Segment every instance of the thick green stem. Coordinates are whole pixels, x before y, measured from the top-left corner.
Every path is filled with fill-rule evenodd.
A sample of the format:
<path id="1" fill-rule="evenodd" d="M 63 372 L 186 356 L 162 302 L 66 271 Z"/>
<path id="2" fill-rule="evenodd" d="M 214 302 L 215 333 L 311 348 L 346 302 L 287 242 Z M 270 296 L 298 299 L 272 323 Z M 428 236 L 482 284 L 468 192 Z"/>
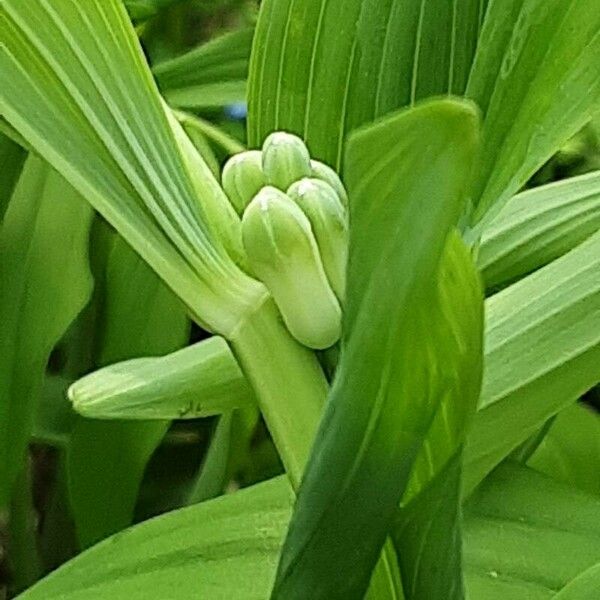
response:
<path id="1" fill-rule="evenodd" d="M 328 391 L 328 383 L 314 353 L 297 342 L 287 330 L 273 301 L 269 298 L 230 337 L 230 341 L 241 367 L 255 392 L 260 409 L 272 436 L 294 490 L 298 490 L 302 476 L 320 420 Z M 399 600 L 403 598 L 393 546 L 388 539 L 373 575 L 367 596 L 368 600 Z"/>
<path id="2" fill-rule="evenodd" d="M 328 390 L 328 384 L 314 353 L 294 340 L 286 328 L 273 302 L 269 297 L 242 325 L 229 340 L 244 372 L 255 392 L 260 408 L 294 489 L 298 489 L 320 419 Z"/>

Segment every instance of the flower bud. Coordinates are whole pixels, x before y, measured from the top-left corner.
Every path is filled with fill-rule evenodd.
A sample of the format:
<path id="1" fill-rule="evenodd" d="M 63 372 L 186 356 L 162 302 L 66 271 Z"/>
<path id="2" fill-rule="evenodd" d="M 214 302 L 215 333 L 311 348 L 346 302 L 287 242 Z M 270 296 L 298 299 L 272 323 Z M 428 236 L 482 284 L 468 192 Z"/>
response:
<path id="1" fill-rule="evenodd" d="M 222 176 L 222 186 L 236 211 L 241 215 L 252 199 L 262 187 L 266 185 L 266 181 L 262 166 L 262 152 L 255 150 L 240 153 L 235 155 L 228 160 L 223 169 Z"/>
<path id="2" fill-rule="evenodd" d="M 312 177 L 326 182 L 336 191 L 344 207 L 348 207 L 348 199 L 346 190 L 339 176 L 334 169 L 322 162 L 315 160 L 311 160 Z"/>
<path id="3" fill-rule="evenodd" d="M 267 137 L 263 145 L 262 166 L 266 177 L 267 183 L 283 191 L 287 190 L 292 183 L 304 177 L 310 176 L 311 172 L 310 156 L 307 147 L 299 137 L 285 132 L 275 132 Z"/>
<path id="4" fill-rule="evenodd" d="M 275 188 L 268 186 L 263 188 L 247 207 L 242 220 L 242 237 L 250 266 L 257 277 L 263 281 L 271 293 L 291 334 L 302 344 L 315 349 L 323 349 L 332 345 L 339 339 L 341 332 L 341 311 L 340 306 L 328 282 L 309 221 L 302 211 L 286 194 Z"/>
<path id="5" fill-rule="evenodd" d="M 348 248 L 348 221 L 346 211 L 333 187 L 320 179 L 306 178 L 292 184 L 288 191 L 288 195 L 302 210 L 308 219 L 318 247 L 323 265 L 331 287 L 339 299 L 343 299 L 345 291 L 345 283 Z"/>

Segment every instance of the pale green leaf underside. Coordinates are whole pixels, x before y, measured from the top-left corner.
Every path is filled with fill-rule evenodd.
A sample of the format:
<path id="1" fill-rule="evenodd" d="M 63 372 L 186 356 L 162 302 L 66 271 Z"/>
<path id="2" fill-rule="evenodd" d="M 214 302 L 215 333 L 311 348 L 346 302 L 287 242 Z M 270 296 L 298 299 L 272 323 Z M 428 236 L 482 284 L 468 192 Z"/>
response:
<path id="1" fill-rule="evenodd" d="M 27 162 L 6 213 L 0 235 L 0 392 L 0 508 L 7 502 L 16 473 L 20 470 L 33 425 L 36 405 L 41 392 L 46 363 L 53 347 L 86 303 L 91 292 L 92 282 L 88 264 L 88 238 L 92 212 L 87 204 L 65 181 L 38 158 L 30 157 Z"/>
<path id="2" fill-rule="evenodd" d="M 268 596 L 283 538 L 292 510 L 292 494 L 287 480 L 282 477 L 219 499 L 169 513 L 116 535 L 68 563 L 20 596 L 20 600 L 146 600 L 153 598 L 171 598 L 175 589 L 180 599 L 209 598 L 213 600 L 265 600 Z M 471 600 L 546 600 L 600 560 L 600 504 L 597 499 L 576 492 L 522 467 L 506 465 L 493 474 L 469 505 L 465 517 L 465 542 L 467 597 Z"/>
<path id="3" fill-rule="evenodd" d="M 252 406 L 254 402 L 252 393 L 224 338 L 214 337 L 162 357 L 137 358 L 106 367 L 83 378 L 71 386 L 69 393 L 74 409 L 84 416 L 105 419 L 180 419 L 204 417 L 223 413 L 238 408 Z"/>
<path id="4" fill-rule="evenodd" d="M 519 194 L 511 199 L 484 231 L 478 253 L 477 262 L 488 288 L 492 288 L 509 283 L 527 274 L 561 256 L 600 229 L 600 172 L 588 174 L 545 185 Z"/>

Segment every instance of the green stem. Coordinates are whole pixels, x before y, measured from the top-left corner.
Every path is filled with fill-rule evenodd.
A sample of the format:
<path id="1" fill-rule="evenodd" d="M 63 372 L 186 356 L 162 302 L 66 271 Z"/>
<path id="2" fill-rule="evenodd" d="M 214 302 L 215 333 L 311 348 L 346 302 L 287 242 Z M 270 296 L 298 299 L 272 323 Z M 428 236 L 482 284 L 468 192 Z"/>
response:
<path id="1" fill-rule="evenodd" d="M 42 572 L 37 545 L 35 514 L 33 506 L 32 489 L 32 483 L 29 466 L 26 464 L 15 482 L 11 504 L 11 509 L 9 519 L 9 552 L 15 590 L 22 591 L 37 581 L 41 576 Z"/>
<path id="2" fill-rule="evenodd" d="M 328 391 L 328 383 L 314 353 L 294 340 L 283 323 L 280 315 L 273 301 L 269 298 L 247 319 L 229 339 L 240 365 L 256 394 L 258 404 L 283 463 L 294 490 L 298 490 L 323 410 Z M 403 596 L 393 544 L 387 539 L 380 559 L 373 573 L 367 599 L 372 600 L 402 600 Z"/>
<path id="3" fill-rule="evenodd" d="M 245 321 L 231 337 L 230 342 L 244 372 L 255 392 L 259 406 L 292 484 L 294 490 L 298 489 L 317 429 L 328 391 L 328 384 L 313 352 L 302 346 L 292 338 L 282 321 L 273 301 L 269 298 Z"/>

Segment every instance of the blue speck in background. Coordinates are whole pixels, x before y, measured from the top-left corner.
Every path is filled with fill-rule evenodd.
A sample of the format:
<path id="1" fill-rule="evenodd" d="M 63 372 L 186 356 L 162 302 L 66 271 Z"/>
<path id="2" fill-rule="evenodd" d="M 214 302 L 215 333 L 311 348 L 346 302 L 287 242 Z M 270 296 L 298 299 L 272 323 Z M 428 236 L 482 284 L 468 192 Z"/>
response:
<path id="1" fill-rule="evenodd" d="M 225 113 L 227 117 L 233 120 L 242 120 L 246 118 L 247 114 L 247 104 L 244 102 L 238 102 L 225 107 Z"/>

